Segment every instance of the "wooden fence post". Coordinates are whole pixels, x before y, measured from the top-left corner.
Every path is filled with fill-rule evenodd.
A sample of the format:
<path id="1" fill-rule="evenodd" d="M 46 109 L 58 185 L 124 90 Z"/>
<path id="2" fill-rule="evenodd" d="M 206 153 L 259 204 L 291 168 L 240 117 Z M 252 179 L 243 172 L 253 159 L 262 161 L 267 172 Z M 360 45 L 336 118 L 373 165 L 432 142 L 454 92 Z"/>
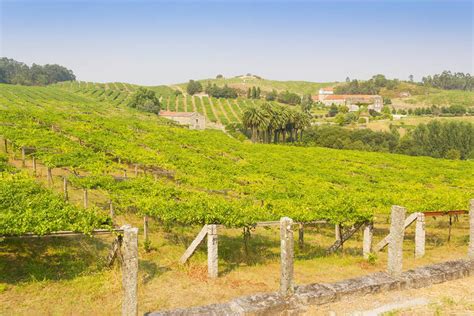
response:
<path id="1" fill-rule="evenodd" d="M 144 241 L 146 245 L 148 242 L 148 217 L 146 214 L 143 219 L 144 238 Z"/>
<path id="2" fill-rule="evenodd" d="M 208 278 L 218 278 L 218 242 L 217 225 L 207 225 L 207 241 L 208 263 Z"/>
<path id="3" fill-rule="evenodd" d="M 34 157 L 32 157 L 32 162 L 33 172 L 36 177 L 37 174 L 37 169 L 36 158 Z"/>
<path id="4" fill-rule="evenodd" d="M 66 177 L 63 177 L 63 192 L 65 201 L 68 201 L 68 182 Z"/>
<path id="5" fill-rule="evenodd" d="M 425 252 L 425 217 L 424 213 L 418 213 L 417 216 L 415 232 L 415 258 L 420 258 L 424 256 Z"/>
<path id="6" fill-rule="evenodd" d="M 391 211 L 391 220 L 389 240 L 388 251 L 388 265 L 387 269 L 389 274 L 396 277 L 400 276 L 402 272 L 403 256 L 403 248 L 404 230 L 405 230 L 404 226 L 406 210 L 405 208 L 398 206 L 392 206 Z"/>
<path id="7" fill-rule="evenodd" d="M 474 260 L 474 199 L 471 199 L 470 201 L 469 210 L 470 234 L 468 255 L 469 259 Z"/>
<path id="8" fill-rule="evenodd" d="M 304 245 L 304 224 L 302 223 L 299 224 L 298 237 L 298 244 L 300 249 L 303 249 Z"/>
<path id="9" fill-rule="evenodd" d="M 281 261 L 280 268 L 281 272 L 280 281 L 280 291 L 279 291 L 282 296 L 287 296 L 291 295 L 294 291 L 293 276 L 293 261 L 294 245 L 293 232 L 292 228 L 293 220 L 287 217 L 280 218 L 280 235 L 281 257 Z"/>
<path id="10" fill-rule="evenodd" d="M 83 189 L 83 198 L 84 208 L 88 208 L 88 191 L 87 189 Z"/>
<path id="11" fill-rule="evenodd" d="M 368 259 L 370 254 L 372 251 L 373 228 L 373 223 L 371 222 L 365 226 L 363 234 L 363 255 L 364 259 Z"/>
<path id="12" fill-rule="evenodd" d="M 138 312 L 138 302 L 137 298 L 138 282 L 138 228 L 133 228 L 128 225 L 123 227 L 124 230 L 122 242 L 122 282 L 123 290 L 122 313 L 123 316 L 136 316 Z"/>
<path id="13" fill-rule="evenodd" d="M 21 148 L 22 162 L 22 167 L 26 167 L 26 157 L 25 148 L 23 147 Z"/>
<path id="14" fill-rule="evenodd" d="M 109 215 L 111 218 L 113 223 L 114 217 L 115 215 L 112 201 L 110 199 L 109 204 Z"/>
<path id="15" fill-rule="evenodd" d="M 49 168 L 48 166 L 47 171 L 47 177 L 48 185 L 51 186 L 52 186 L 53 182 L 52 173 L 52 168 Z"/>

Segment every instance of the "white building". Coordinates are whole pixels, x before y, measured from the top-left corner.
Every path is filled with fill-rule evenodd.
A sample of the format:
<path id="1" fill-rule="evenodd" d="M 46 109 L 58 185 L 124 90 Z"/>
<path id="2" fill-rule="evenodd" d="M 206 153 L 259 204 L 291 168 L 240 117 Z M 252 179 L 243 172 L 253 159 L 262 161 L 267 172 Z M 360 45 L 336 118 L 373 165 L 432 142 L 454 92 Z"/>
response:
<path id="1" fill-rule="evenodd" d="M 203 130 L 206 128 L 206 118 L 202 115 L 196 112 L 178 112 L 164 111 L 160 111 L 160 116 L 165 118 L 170 119 L 182 125 L 188 125 L 190 129 Z"/>

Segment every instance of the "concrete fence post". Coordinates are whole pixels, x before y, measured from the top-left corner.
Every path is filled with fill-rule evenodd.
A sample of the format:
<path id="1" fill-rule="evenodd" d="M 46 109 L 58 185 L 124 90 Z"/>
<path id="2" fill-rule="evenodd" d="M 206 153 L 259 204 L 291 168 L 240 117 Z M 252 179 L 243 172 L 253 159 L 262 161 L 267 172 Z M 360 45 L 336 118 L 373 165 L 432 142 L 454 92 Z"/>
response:
<path id="1" fill-rule="evenodd" d="M 391 221 L 389 237 L 388 254 L 388 264 L 387 269 L 389 274 L 393 276 L 398 277 L 402 273 L 403 255 L 404 224 L 405 220 L 406 209 L 402 207 L 398 206 L 392 206 L 391 211 Z"/>
<path id="2" fill-rule="evenodd" d="M 371 222 L 365 226 L 363 233 L 363 255 L 364 259 L 368 259 L 369 255 L 372 251 L 373 230 L 373 223 Z"/>
<path id="3" fill-rule="evenodd" d="M 424 256 L 425 252 L 425 217 L 424 213 L 418 213 L 417 215 L 415 233 L 415 258 L 420 258 Z"/>
<path id="4" fill-rule="evenodd" d="M 469 210 L 470 234 L 468 255 L 469 259 L 474 260 L 474 199 L 471 199 L 470 201 Z"/>
<path id="5" fill-rule="evenodd" d="M 88 191 L 87 189 L 83 189 L 83 204 L 84 208 L 88 208 Z"/>
<path id="6" fill-rule="evenodd" d="M 335 227 L 335 237 L 336 241 L 340 241 L 341 239 L 341 228 L 340 224 L 336 224 Z"/>
<path id="7" fill-rule="evenodd" d="M 138 302 L 137 298 L 138 282 L 138 228 L 133 228 L 128 225 L 122 227 L 124 230 L 122 242 L 122 282 L 123 290 L 122 313 L 123 316 L 136 316 L 138 313 Z"/>
<path id="8" fill-rule="evenodd" d="M 218 242 L 217 225 L 207 225 L 207 241 L 208 263 L 208 278 L 218 278 Z"/>
<path id="9" fill-rule="evenodd" d="M 280 219 L 280 233 L 281 255 L 281 261 L 280 268 L 281 272 L 280 283 L 280 294 L 283 296 L 287 296 L 291 295 L 294 291 L 293 276 L 294 271 L 293 266 L 294 244 L 293 233 L 292 226 L 293 222 L 292 218 L 284 217 Z"/>
<path id="10" fill-rule="evenodd" d="M 65 201 L 68 201 L 68 182 L 66 177 L 64 177 L 63 180 L 63 192 Z"/>

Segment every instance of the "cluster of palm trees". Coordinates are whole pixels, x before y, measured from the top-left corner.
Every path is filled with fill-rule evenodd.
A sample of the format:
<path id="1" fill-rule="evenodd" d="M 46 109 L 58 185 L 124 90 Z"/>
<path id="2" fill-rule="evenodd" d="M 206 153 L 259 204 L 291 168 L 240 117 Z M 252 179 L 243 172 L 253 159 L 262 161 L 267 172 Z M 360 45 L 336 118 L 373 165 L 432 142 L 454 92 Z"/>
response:
<path id="1" fill-rule="evenodd" d="M 242 116 L 244 127 L 251 131 L 251 142 L 276 143 L 281 142 L 285 143 L 287 139 L 291 142 L 302 140 L 304 129 L 310 126 L 311 120 L 310 114 L 299 111 L 286 106 L 268 103 L 264 103 L 261 105 L 252 105 L 245 109 Z"/>

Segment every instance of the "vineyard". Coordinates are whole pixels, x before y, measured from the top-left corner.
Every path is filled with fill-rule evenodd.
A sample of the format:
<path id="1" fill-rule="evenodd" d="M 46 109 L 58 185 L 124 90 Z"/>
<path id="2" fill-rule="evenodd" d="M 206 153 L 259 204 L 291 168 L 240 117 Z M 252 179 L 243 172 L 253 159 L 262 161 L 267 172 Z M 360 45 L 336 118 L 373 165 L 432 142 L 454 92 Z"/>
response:
<path id="1" fill-rule="evenodd" d="M 191 131 L 151 114 L 144 114 L 104 99 L 100 100 L 83 93 L 55 87 L 28 87 L 0 85 L 0 134 L 19 155 L 23 146 L 32 149 L 26 156 L 51 170 L 63 170 L 73 187 L 97 193 L 113 203 L 117 212 L 147 215 L 165 224 L 196 224 L 217 223 L 232 227 L 248 227 L 259 221 L 276 220 L 283 216 L 291 216 L 295 221 L 304 222 L 323 219 L 335 223 L 349 224 L 366 220 L 379 213 L 386 213 L 393 204 L 405 205 L 410 211 L 461 209 L 471 196 L 474 185 L 474 163 L 470 161 L 452 161 L 376 153 L 242 143 L 218 131 Z M 196 107 L 211 117 L 231 120 L 233 111 L 226 112 L 221 100 L 194 98 L 191 102 L 179 96 L 171 103 L 180 108 Z M 30 228 L 19 229 L 2 214 L 1 227 L 9 233 L 18 233 Z M 44 212 L 68 207 L 44 204 L 41 208 Z"/>

